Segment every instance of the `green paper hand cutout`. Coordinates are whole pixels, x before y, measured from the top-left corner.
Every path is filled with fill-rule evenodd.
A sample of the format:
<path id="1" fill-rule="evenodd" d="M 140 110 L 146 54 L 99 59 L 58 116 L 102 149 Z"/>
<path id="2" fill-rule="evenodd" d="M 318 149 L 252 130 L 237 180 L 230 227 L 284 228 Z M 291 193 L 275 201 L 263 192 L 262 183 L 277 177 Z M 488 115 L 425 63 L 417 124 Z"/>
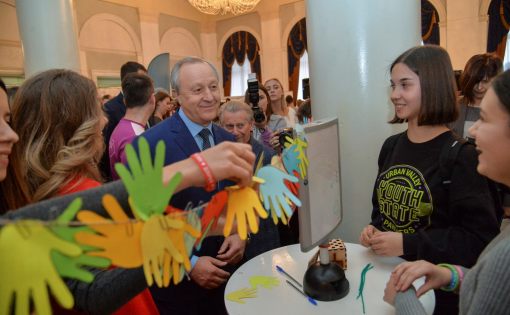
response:
<path id="1" fill-rule="evenodd" d="M 82 253 L 80 247 L 75 244 L 60 239 L 38 221 L 25 220 L 5 226 L 0 232 L 0 278 L 2 282 L 0 289 L 0 314 L 10 314 L 9 308 L 12 296 L 16 295 L 14 306 L 17 315 L 30 314 L 30 301 L 33 301 L 34 311 L 40 315 L 51 314 L 48 292 L 48 287 L 56 301 L 64 308 L 69 309 L 73 306 L 74 302 L 73 298 L 67 287 L 59 275 L 50 257 L 52 250 L 67 256 L 76 257 Z"/>
<path id="2" fill-rule="evenodd" d="M 270 289 L 279 285 L 280 283 L 279 279 L 277 277 L 267 276 L 253 276 L 249 278 L 249 282 L 252 288 L 256 288 L 259 286 L 268 289 Z"/>
<path id="3" fill-rule="evenodd" d="M 140 137 L 138 143 L 139 159 L 132 145 L 128 144 L 125 149 L 128 165 L 131 172 L 123 165 L 119 163 L 115 165 L 115 169 L 122 180 L 132 200 L 133 210 L 138 217 L 146 222 L 152 214 L 163 214 L 176 188 L 183 178 L 181 173 L 175 174 L 167 185 L 162 184 L 162 178 L 165 155 L 165 142 L 159 141 L 156 146 L 154 164 L 152 162 L 149 145 L 145 138 Z"/>
<path id="4" fill-rule="evenodd" d="M 110 261 L 106 258 L 90 256 L 86 254 L 82 254 L 76 257 L 70 257 L 52 250 L 51 257 L 56 268 L 60 276 L 79 280 L 90 283 L 95 276 L 90 272 L 80 267 L 85 266 L 99 268 L 104 268 L 110 266 Z M 51 231 L 57 235 L 58 237 L 71 243 L 75 243 L 75 235 L 79 232 L 92 232 L 87 226 L 79 227 L 72 227 L 67 225 L 76 215 L 82 205 L 82 201 L 80 197 L 71 202 L 64 212 L 60 215 L 56 221 L 57 225 L 50 226 Z M 93 248 L 86 246 L 80 246 L 84 251 L 93 249 Z"/>
<path id="5" fill-rule="evenodd" d="M 284 211 L 286 216 L 288 217 L 292 216 L 292 209 L 286 199 L 290 199 L 297 207 L 301 206 L 301 202 L 289 189 L 285 184 L 284 180 L 287 180 L 291 182 L 299 182 L 298 178 L 287 174 L 272 166 L 264 166 L 258 171 L 257 176 L 264 179 L 266 183 L 260 184 L 260 194 L 262 195 L 265 209 L 271 209 L 272 212 L 275 212 L 278 218 L 282 218 L 282 210 Z"/>
<path id="6" fill-rule="evenodd" d="M 242 288 L 242 289 L 232 292 L 226 295 L 225 298 L 230 301 L 242 304 L 246 304 L 245 303 L 244 299 L 249 298 L 253 298 L 257 297 L 257 290 L 253 288 Z"/>
<path id="7" fill-rule="evenodd" d="M 251 187 L 244 187 L 239 189 L 227 188 L 229 191 L 229 197 L 227 207 L 227 213 L 223 233 L 226 238 L 231 233 L 234 221 L 236 218 L 239 237 L 243 240 L 246 240 L 247 236 L 247 222 L 248 220 L 248 225 L 252 233 L 258 233 L 258 223 L 256 219 L 256 214 L 261 218 L 267 218 L 268 214 L 263 207 L 257 194 Z"/>

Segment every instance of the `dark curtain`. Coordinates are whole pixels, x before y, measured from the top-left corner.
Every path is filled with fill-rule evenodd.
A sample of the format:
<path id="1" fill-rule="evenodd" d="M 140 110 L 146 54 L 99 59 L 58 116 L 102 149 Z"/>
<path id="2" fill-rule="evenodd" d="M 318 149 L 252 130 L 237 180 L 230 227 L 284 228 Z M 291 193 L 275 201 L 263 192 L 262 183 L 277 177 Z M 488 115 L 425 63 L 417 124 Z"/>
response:
<path id="1" fill-rule="evenodd" d="M 298 99 L 297 98 L 299 83 L 300 58 L 301 58 L 307 48 L 307 43 L 306 22 L 305 17 L 298 22 L 294 26 L 291 31 L 289 35 L 287 44 L 288 64 L 289 86 L 289 90 L 292 90 L 294 99 Z"/>
<path id="2" fill-rule="evenodd" d="M 435 8 L 429 1 L 425 0 L 421 0 L 421 17 L 422 39 L 425 44 L 432 44 L 439 45 L 440 43 L 439 20 L 439 16 Z"/>
<path id="3" fill-rule="evenodd" d="M 492 53 L 496 53 L 503 60 L 505 52 L 507 37 L 509 31 L 510 17 L 510 0 L 492 0 L 490 4 L 488 12 L 489 18 L 488 38 L 487 47 L 487 52 Z"/>
<path id="4" fill-rule="evenodd" d="M 222 58 L 223 86 L 225 96 L 230 96 L 231 90 L 231 80 L 232 66 L 236 61 L 240 64 L 245 63 L 245 56 L 247 56 L 250 63 L 251 72 L 256 73 L 259 81 L 261 78 L 260 53 L 259 55 L 260 48 L 256 38 L 248 32 L 240 31 L 239 32 L 233 33 L 226 41 L 223 47 Z"/>

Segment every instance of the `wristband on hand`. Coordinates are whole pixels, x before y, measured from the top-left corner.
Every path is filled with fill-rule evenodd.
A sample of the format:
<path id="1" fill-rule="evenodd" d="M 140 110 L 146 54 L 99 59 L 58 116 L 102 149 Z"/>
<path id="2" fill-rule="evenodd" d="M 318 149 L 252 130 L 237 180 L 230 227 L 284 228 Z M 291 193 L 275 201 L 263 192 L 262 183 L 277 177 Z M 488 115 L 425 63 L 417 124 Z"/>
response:
<path id="1" fill-rule="evenodd" d="M 442 263 L 437 265 L 446 268 L 450 270 L 451 274 L 451 279 L 449 284 L 450 285 L 441 287 L 441 290 L 448 292 L 452 292 L 458 289 L 460 281 L 459 282 L 460 277 L 456 267 L 450 264 L 446 264 Z"/>
<path id="2" fill-rule="evenodd" d="M 199 166 L 199 168 L 204 176 L 205 182 L 205 183 L 204 187 L 207 192 L 211 192 L 215 190 L 216 186 L 216 181 L 207 163 L 200 153 L 196 153 L 191 155 L 191 157 L 195 163 Z"/>

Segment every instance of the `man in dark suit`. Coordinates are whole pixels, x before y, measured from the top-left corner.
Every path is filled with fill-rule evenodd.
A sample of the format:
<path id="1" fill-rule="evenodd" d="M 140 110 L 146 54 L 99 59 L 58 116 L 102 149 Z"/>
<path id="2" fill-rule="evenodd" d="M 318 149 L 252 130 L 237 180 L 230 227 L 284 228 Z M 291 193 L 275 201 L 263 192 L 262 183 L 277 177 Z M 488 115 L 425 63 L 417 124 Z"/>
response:
<path id="1" fill-rule="evenodd" d="M 143 135 L 148 141 L 153 155 L 158 141 L 164 139 L 166 146 L 165 165 L 186 159 L 193 154 L 224 141 L 235 141 L 234 136 L 211 122 L 216 118 L 220 100 L 219 77 L 216 70 L 212 64 L 202 59 L 194 57 L 187 57 L 178 62 L 174 67 L 171 74 L 172 91 L 181 106 L 180 111 L 147 131 Z M 226 314 L 223 296 L 226 282 L 237 264 L 244 256 L 245 242 L 241 240 L 236 233 L 226 238 L 219 236 L 208 237 L 203 241 L 200 251 L 195 252 L 192 258 L 192 269 L 190 273 L 191 281 L 184 278 L 179 285 L 166 288 L 151 287 L 151 292 L 155 302 L 161 314 Z M 202 202 L 208 202 L 215 193 L 231 183 L 221 181 L 216 184 L 216 189 L 208 193 L 203 187 L 194 187 L 183 190 L 172 197 L 171 205 L 184 210 L 190 201 L 195 206 Z M 135 149 L 138 144 L 135 139 Z"/>
<path id="2" fill-rule="evenodd" d="M 109 182 L 112 178 L 111 177 L 109 155 L 109 144 L 112 132 L 119 122 L 125 115 L 126 111 L 126 107 L 124 103 L 124 97 L 122 91 L 118 95 L 104 104 L 103 108 L 108 119 L 108 122 L 103 130 L 103 135 L 105 146 L 105 150 L 99 164 L 99 167 L 104 179 Z M 136 62 L 130 61 L 122 65 L 120 73 L 121 82 L 127 74 L 132 73 L 147 74 L 147 69 L 142 65 Z"/>

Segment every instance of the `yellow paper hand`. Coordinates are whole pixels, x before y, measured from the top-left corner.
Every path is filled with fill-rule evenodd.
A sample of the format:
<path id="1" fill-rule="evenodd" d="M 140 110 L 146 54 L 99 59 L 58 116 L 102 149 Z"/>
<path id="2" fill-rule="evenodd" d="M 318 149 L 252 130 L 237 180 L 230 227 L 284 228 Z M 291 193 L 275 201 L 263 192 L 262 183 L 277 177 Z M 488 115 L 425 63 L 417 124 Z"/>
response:
<path id="1" fill-rule="evenodd" d="M 238 189 L 229 189 L 229 197 L 227 207 L 227 212 L 224 230 L 224 237 L 230 235 L 233 225 L 235 219 L 237 219 L 238 234 L 242 240 L 246 240 L 247 236 L 247 227 L 246 220 L 248 221 L 248 225 L 252 233 L 258 233 L 258 224 L 256 214 L 261 218 L 267 218 L 268 214 L 263 207 L 257 194 L 250 186 Z"/>
<path id="2" fill-rule="evenodd" d="M 73 298 L 67 287 L 58 274 L 50 256 L 51 251 L 55 251 L 68 256 L 76 257 L 82 253 L 80 247 L 76 244 L 59 239 L 48 229 L 39 222 L 27 220 L 5 226 L 0 232 L 0 277 L 2 284 L 0 288 L 0 314 L 11 314 L 9 308 L 14 294 L 16 298 L 14 304 L 17 315 L 30 314 L 30 300 L 32 300 L 35 312 L 40 315 L 51 314 L 51 309 L 47 290 L 49 289 L 57 302 L 64 308 L 70 309 L 74 303 Z"/>
<path id="3" fill-rule="evenodd" d="M 279 285 L 280 283 L 279 279 L 277 277 L 267 276 L 253 276 L 249 278 L 249 282 L 252 288 L 257 288 L 258 285 L 267 289 L 270 289 Z"/>
<path id="4" fill-rule="evenodd" d="M 179 217 L 173 216 L 171 213 L 170 217 L 174 217 L 174 220 L 178 220 L 183 222 L 183 227 L 179 229 L 172 229 L 172 228 L 168 230 L 168 236 L 179 252 L 183 258 L 183 262 L 182 264 L 186 271 L 191 271 L 191 265 L 189 257 L 190 254 L 186 242 L 186 234 L 192 237 L 194 240 L 199 237 L 201 233 L 199 229 L 195 229 L 192 225 L 188 224 L 185 217 L 181 216 Z M 171 261 L 172 268 L 173 282 L 176 286 L 181 280 L 180 273 L 181 263 L 174 259 L 168 257 Z M 164 287 L 169 285 L 170 276 L 167 280 L 164 276 Z"/>
<path id="5" fill-rule="evenodd" d="M 185 228 L 183 221 L 172 219 L 162 215 L 152 215 L 144 225 L 141 236 L 141 241 L 143 257 L 143 266 L 145 277 L 149 286 L 155 281 L 158 287 L 163 287 L 163 277 L 165 280 L 170 278 L 170 260 L 174 260 L 183 264 L 184 258 L 170 238 L 168 232 L 170 228 L 179 229 Z M 163 270 L 163 276 L 161 273 L 161 267 Z"/>
<path id="6" fill-rule="evenodd" d="M 242 288 L 242 289 L 232 292 L 226 295 L 225 298 L 230 301 L 242 304 L 246 304 L 245 303 L 244 299 L 249 298 L 253 298 L 257 297 L 257 289 L 253 288 Z"/>
<path id="7" fill-rule="evenodd" d="M 102 235 L 100 235 L 83 232 L 76 233 L 75 239 L 81 244 L 92 246 L 100 249 L 103 251 L 95 251 L 86 253 L 90 255 L 104 257 L 110 259 L 113 265 L 124 268 L 135 268 L 142 265 L 141 235 L 144 223 L 140 221 L 131 221 L 113 196 L 107 194 L 103 196 L 102 203 L 108 213 L 113 220 L 102 217 L 91 211 L 86 210 L 78 212 L 77 218 L 83 223 L 89 224 L 89 227 Z"/>

